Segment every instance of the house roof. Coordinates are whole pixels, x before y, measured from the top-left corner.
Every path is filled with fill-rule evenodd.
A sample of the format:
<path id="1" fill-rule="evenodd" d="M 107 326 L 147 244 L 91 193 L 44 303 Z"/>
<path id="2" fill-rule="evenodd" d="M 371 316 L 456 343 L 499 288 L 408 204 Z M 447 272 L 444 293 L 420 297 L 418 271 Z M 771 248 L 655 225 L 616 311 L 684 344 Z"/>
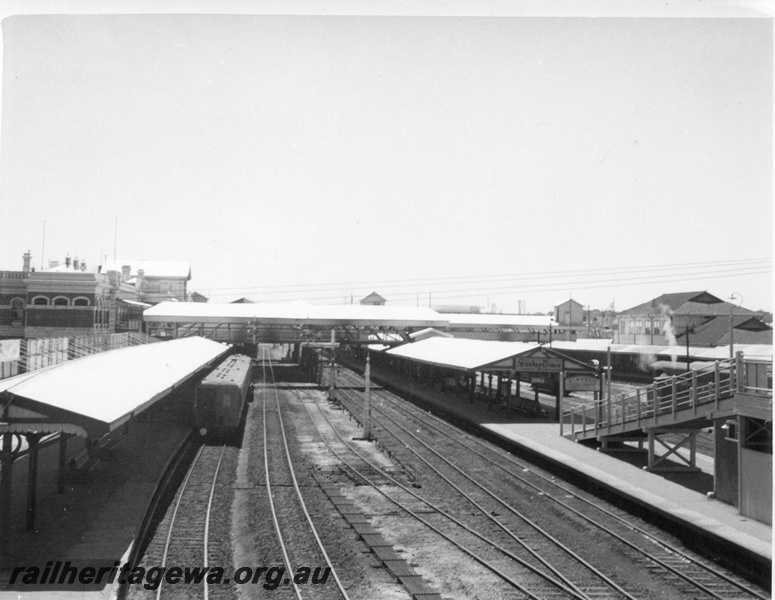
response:
<path id="1" fill-rule="evenodd" d="M 567 303 L 575 303 L 575 304 L 583 307 L 582 303 L 572 298 L 567 298 L 559 302 L 556 302 L 553 306 L 555 307 L 563 305 Z"/>
<path id="2" fill-rule="evenodd" d="M 362 303 L 367 301 L 374 302 L 374 301 L 381 302 L 386 302 L 385 298 L 375 292 L 373 292 L 359 301 Z"/>
<path id="3" fill-rule="evenodd" d="M 658 315 L 664 313 L 678 315 L 729 316 L 731 310 L 738 314 L 755 316 L 755 312 L 724 301 L 717 297 L 704 291 L 694 292 L 687 292 L 663 294 L 647 302 L 620 312 L 619 315 Z"/>

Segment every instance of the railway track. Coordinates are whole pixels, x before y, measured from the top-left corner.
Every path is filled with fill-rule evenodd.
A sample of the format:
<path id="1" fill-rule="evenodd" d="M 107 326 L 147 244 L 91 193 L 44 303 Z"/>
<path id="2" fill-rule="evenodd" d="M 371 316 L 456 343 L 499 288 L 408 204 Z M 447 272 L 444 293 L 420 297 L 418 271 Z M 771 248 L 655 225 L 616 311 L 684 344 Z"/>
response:
<path id="1" fill-rule="evenodd" d="M 271 358 L 267 349 L 262 349 L 261 362 L 263 387 L 261 392 L 264 483 L 274 531 L 286 572 L 285 585 L 290 587 L 295 598 L 341 598 L 349 600 L 348 593 L 339 577 L 305 503 L 294 465 L 275 381 Z M 324 563 L 336 586 L 299 586 L 292 575 L 301 567 L 307 568 Z M 321 577 L 318 566 L 315 576 Z"/>
<path id="2" fill-rule="evenodd" d="M 584 541 L 604 539 L 618 554 L 649 574 L 664 587 L 676 590 L 691 597 L 725 600 L 732 598 L 769 598 L 766 594 L 716 566 L 687 552 L 645 527 L 635 525 L 632 517 L 595 501 L 508 455 L 498 448 L 469 436 L 445 422 L 390 394 L 375 391 L 372 396 L 372 419 L 377 437 L 384 446 L 403 448 L 460 494 L 464 494 L 482 514 L 502 514 L 495 524 L 520 546 L 531 545 L 555 557 L 556 552 L 547 551 L 546 544 L 551 543 L 586 567 L 585 571 L 573 568 L 574 577 L 595 573 L 614 597 L 632 597 L 609 577 L 590 564 L 602 558 L 591 552 L 589 562 L 558 541 L 557 537 L 576 540 L 572 547 L 584 548 Z M 343 403 L 356 418 L 362 418 L 362 402 L 355 392 L 339 388 L 338 393 Z M 531 511 L 528 503 L 524 513 L 514 508 L 515 498 L 539 498 L 545 510 Z M 581 577 L 583 583 L 573 588 L 585 597 L 588 590 L 597 598 L 606 593 Z M 363 379 L 348 371 L 340 371 L 339 384 L 363 386 Z M 469 476 L 466 471 L 497 473 L 498 485 Z M 550 517 L 554 513 L 567 516 L 563 519 L 575 532 L 557 526 L 558 519 Z M 642 599 L 644 590 L 630 590 Z M 525 530 L 526 526 L 534 529 L 535 534 Z M 409 418 L 411 426 L 402 425 Z M 612 572 L 611 565 L 605 565 L 606 570 Z"/>
<path id="3" fill-rule="evenodd" d="M 211 518 L 213 514 L 213 499 L 216 491 L 226 446 L 216 446 L 200 445 L 166 515 L 159 525 L 155 536 L 151 539 L 144 557 L 145 568 L 161 568 L 166 570 L 175 567 L 194 565 L 205 567 L 210 567 L 213 542 L 211 534 Z M 132 597 L 154 598 L 158 599 L 199 598 L 208 599 L 223 596 L 223 588 L 215 593 L 207 578 L 203 577 L 194 583 L 180 582 L 170 586 L 161 577 L 155 590 L 149 590 L 140 585 L 132 589 Z"/>
<path id="4" fill-rule="evenodd" d="M 571 585 L 566 584 L 563 578 L 543 572 L 518 555 L 504 548 L 498 540 L 480 533 L 449 512 L 438 503 L 432 502 L 394 477 L 373 460 L 353 447 L 337 430 L 323 410 L 315 403 L 304 404 L 321 438 L 329 449 L 347 468 L 354 478 L 359 479 L 419 523 L 436 533 L 454 547 L 487 569 L 518 593 L 520 598 L 547 599 L 573 598 L 586 599 L 590 597 Z M 509 559 L 508 564 L 484 555 L 495 548 Z M 445 518 L 446 524 L 441 526 L 425 516 L 429 511 Z M 386 480 L 393 489 L 389 492 L 384 489 Z M 597 594 L 595 598 L 606 598 Z"/>

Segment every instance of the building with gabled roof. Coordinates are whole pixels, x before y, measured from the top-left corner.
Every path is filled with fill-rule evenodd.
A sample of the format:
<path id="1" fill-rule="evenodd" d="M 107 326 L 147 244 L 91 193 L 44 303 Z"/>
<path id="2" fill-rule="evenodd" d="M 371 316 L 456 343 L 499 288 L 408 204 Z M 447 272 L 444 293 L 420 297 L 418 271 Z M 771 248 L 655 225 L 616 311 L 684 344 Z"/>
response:
<path id="1" fill-rule="evenodd" d="M 649 301 L 618 313 L 616 320 L 617 331 L 615 338 L 616 343 L 656 345 L 675 344 L 677 339 L 688 334 L 692 345 L 699 345 L 693 334 L 701 327 L 705 326 L 715 319 L 720 319 L 714 327 L 721 328 L 724 324 L 729 331 L 729 316 L 752 318 L 758 317 L 756 312 L 725 301 L 705 291 L 663 294 Z M 713 338 L 709 331 L 706 339 Z"/>
<path id="2" fill-rule="evenodd" d="M 572 298 L 567 299 L 554 305 L 554 320 L 561 326 L 581 326 L 584 322 L 584 305 Z"/>
<path id="3" fill-rule="evenodd" d="M 375 292 L 372 293 L 360 300 L 359 304 L 364 305 L 372 305 L 383 306 L 386 302 L 385 298 L 384 298 Z"/>

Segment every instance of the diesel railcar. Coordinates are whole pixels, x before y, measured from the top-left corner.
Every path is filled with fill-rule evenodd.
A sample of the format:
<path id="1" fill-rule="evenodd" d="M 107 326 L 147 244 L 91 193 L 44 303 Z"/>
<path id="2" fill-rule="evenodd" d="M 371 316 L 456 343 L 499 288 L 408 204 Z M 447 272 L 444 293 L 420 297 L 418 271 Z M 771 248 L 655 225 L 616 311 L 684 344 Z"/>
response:
<path id="1" fill-rule="evenodd" d="M 202 436 L 222 437 L 235 433 L 240 427 L 245 404 L 252 400 L 251 365 L 251 358 L 245 355 L 235 354 L 227 358 L 203 379 L 196 387 L 194 402 L 194 413 L 195 427 Z"/>

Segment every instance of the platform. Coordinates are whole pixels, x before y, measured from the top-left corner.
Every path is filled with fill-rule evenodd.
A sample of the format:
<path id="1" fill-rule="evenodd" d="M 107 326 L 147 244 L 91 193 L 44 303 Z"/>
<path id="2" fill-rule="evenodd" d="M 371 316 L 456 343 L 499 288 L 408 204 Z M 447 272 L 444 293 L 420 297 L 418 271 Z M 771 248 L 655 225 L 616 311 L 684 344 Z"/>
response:
<path id="1" fill-rule="evenodd" d="M 110 585 L 63 584 L 58 586 L 8 585 L 14 564 L 44 568 L 47 562 L 68 561 L 75 566 L 110 566 L 126 557 L 168 460 L 181 445 L 190 432 L 189 428 L 170 422 L 143 423 L 133 420 L 129 433 L 121 436 L 119 443 L 85 475 L 69 478 L 65 493 L 57 493 L 58 444 L 41 449 L 39 455 L 37 520 L 35 532 L 25 530 L 25 493 L 15 494 L 12 510 L 11 554 L 0 567 L 0 600 L 41 600 L 53 597 L 87 599 L 110 598 L 114 588 Z M 27 460 L 22 457 L 14 463 L 14 485 L 23 491 L 26 487 Z"/>
<path id="2" fill-rule="evenodd" d="M 702 473 L 678 473 L 660 474 L 649 472 L 622 459 L 560 436 L 558 424 L 519 416 L 512 412 L 499 409 L 492 409 L 484 402 L 471 403 L 466 394 L 446 393 L 435 387 L 410 381 L 371 362 L 371 373 L 374 380 L 388 388 L 418 397 L 425 402 L 479 427 L 569 471 L 591 479 L 611 492 L 684 527 L 717 538 L 724 543 L 731 544 L 758 560 L 772 561 L 772 527 L 740 515 L 736 507 L 708 498 L 706 494 L 694 490 L 691 485 Z M 712 474 L 712 458 L 698 460 L 698 466 Z"/>

